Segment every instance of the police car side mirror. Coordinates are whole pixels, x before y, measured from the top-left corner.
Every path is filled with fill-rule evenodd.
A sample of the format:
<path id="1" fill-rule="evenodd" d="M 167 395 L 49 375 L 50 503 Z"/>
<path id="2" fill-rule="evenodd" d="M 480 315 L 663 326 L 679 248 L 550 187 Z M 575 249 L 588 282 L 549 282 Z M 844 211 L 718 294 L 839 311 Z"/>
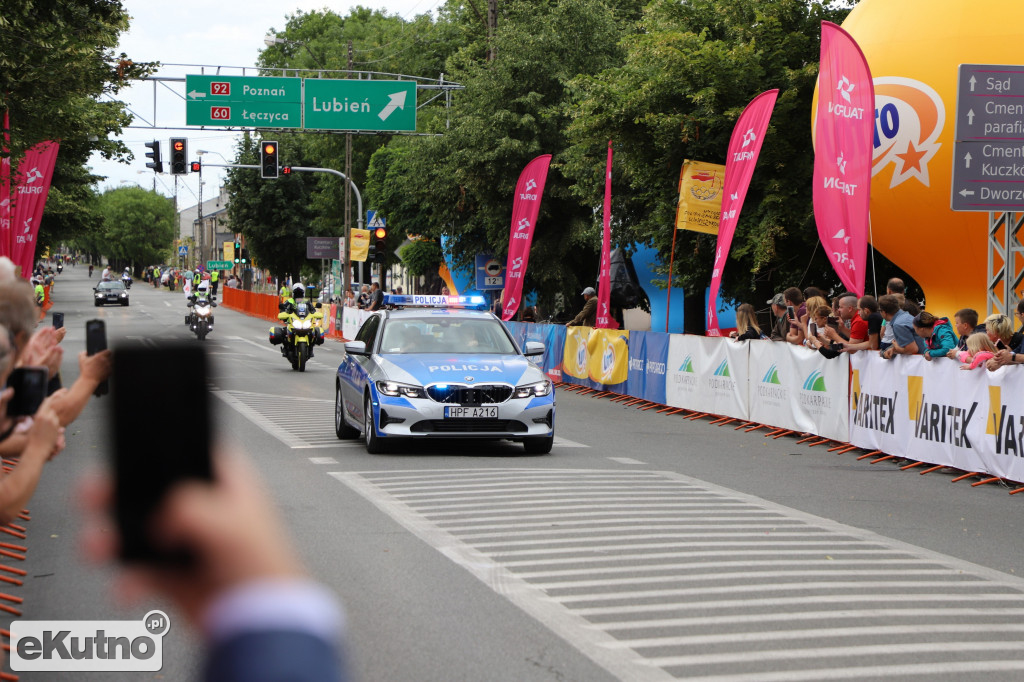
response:
<path id="1" fill-rule="evenodd" d="M 366 348 L 365 342 L 360 341 L 345 342 L 345 350 L 347 354 L 352 355 L 368 356 L 370 354 Z"/>
<path id="2" fill-rule="evenodd" d="M 531 356 L 543 355 L 545 351 L 545 344 L 541 342 L 531 341 L 527 341 L 525 345 L 524 355 L 528 357 Z"/>

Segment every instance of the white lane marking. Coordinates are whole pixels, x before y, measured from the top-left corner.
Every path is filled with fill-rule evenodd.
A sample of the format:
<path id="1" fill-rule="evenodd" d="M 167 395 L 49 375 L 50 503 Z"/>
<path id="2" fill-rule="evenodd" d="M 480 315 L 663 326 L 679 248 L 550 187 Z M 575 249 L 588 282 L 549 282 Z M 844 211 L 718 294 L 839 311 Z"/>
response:
<path id="1" fill-rule="evenodd" d="M 410 514 L 406 505 L 380 493 L 378 488 L 358 474 L 343 472 L 329 472 L 330 475 L 357 492 L 429 545 L 433 546 L 455 563 L 464 568 L 493 590 L 508 599 L 545 626 L 569 640 L 580 651 L 620 679 L 635 680 L 639 682 L 667 682 L 677 678 L 658 668 L 637 668 L 635 654 L 628 651 L 616 651 L 607 646 L 616 640 L 604 632 L 589 628 L 589 622 L 557 604 L 546 599 L 544 593 L 530 585 L 502 567 L 501 563 L 475 550 L 419 515 Z"/>
<path id="2" fill-rule="evenodd" d="M 565 448 L 589 448 L 590 446 L 555 435 L 554 440 L 554 446 Z"/>
<path id="3" fill-rule="evenodd" d="M 230 336 L 228 337 L 224 337 L 226 340 L 241 341 L 257 347 L 261 350 L 270 352 L 275 354 L 280 355 L 280 350 L 276 347 L 263 344 L 260 344 L 245 338 L 236 336 Z"/>
<path id="4" fill-rule="evenodd" d="M 1024 670 L 1024 661 L 1014 660 L 1004 661 L 982 660 L 960 662 L 945 662 L 895 665 L 883 665 L 853 668 L 833 668 L 806 670 L 789 670 L 773 673 L 763 671 L 749 674 L 719 675 L 695 677 L 690 675 L 686 677 L 687 682 L 821 682 L 835 680 L 866 679 L 871 680 L 915 678 L 931 675 L 941 675 L 948 680 L 951 673 L 964 673 L 969 676 L 961 679 L 979 679 L 978 672 L 989 672 Z"/>
<path id="5" fill-rule="evenodd" d="M 607 459 L 621 464 L 632 465 L 645 465 L 646 463 L 632 458 L 624 457 L 608 457 Z"/>
<path id="6" fill-rule="evenodd" d="M 171 302 L 165 300 L 164 302 L 165 306 L 170 307 L 172 305 Z"/>
<path id="7" fill-rule="evenodd" d="M 333 465 L 338 463 L 337 459 L 333 457 L 310 457 L 309 460 L 311 463 L 321 465 Z"/>
<path id="8" fill-rule="evenodd" d="M 647 680 L 647 671 L 705 676 L 701 680 L 727 682 L 892 678 L 894 669 L 914 674 L 949 674 L 948 663 L 916 663 L 920 653 L 987 655 L 984 661 L 966 661 L 964 670 L 1024 670 L 1024 641 L 999 621 L 1018 614 L 1024 601 L 1024 582 L 1017 577 L 671 472 L 621 472 L 616 489 L 590 471 L 507 469 L 398 472 L 330 473 L 433 547 L 557 633 L 620 679 Z M 806 671 L 798 662 L 840 657 L 826 670 Z M 794 622 L 794 627 L 749 627 L 738 633 L 731 623 Z M 873 637 L 887 631 L 881 642 L 848 643 L 844 637 Z M 600 658 L 594 647 L 622 653 L 622 658 Z M 678 485 L 675 495 L 664 495 L 666 479 Z M 1005 643 L 997 637 L 971 635 L 1006 631 Z M 884 656 L 893 663 L 880 666 L 874 656 Z M 949 615 L 965 616 L 950 624 Z M 708 648 L 721 642 L 733 647 Z M 585 633 L 577 631 L 583 616 Z M 847 622 L 865 616 L 869 622 Z M 636 631 L 636 639 L 621 636 Z"/>

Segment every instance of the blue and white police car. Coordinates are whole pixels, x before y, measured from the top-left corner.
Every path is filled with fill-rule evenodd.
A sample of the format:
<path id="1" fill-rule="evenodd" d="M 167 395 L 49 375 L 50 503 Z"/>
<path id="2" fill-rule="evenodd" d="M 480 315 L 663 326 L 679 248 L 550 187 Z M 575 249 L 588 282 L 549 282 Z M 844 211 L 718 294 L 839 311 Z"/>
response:
<path id="1" fill-rule="evenodd" d="M 335 429 L 339 439 L 354 438 L 362 434 L 368 453 L 381 453 L 387 444 L 404 440 L 459 438 L 504 439 L 522 442 L 528 454 L 545 454 L 552 450 L 556 402 L 553 383 L 529 358 L 544 354 L 544 343 L 530 342 L 521 350 L 501 321 L 487 310 L 483 297 L 404 296 L 386 295 L 383 308 L 364 321 L 354 340 L 345 344 L 346 356 L 338 369 L 336 380 Z"/>

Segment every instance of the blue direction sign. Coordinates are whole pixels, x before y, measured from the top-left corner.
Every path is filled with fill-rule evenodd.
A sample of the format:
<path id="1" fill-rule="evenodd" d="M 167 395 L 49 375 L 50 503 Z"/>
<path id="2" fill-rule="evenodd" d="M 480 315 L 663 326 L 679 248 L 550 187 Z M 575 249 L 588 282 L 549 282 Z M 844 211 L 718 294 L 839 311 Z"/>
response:
<path id="1" fill-rule="evenodd" d="M 492 256 L 485 254 L 479 254 L 475 256 L 476 289 L 482 291 L 503 289 L 505 285 L 505 264 Z"/>
<path id="2" fill-rule="evenodd" d="M 1006 65 L 961 64 L 958 71 L 955 138 L 954 142 L 951 205 L 956 211 L 1019 211 L 1024 209 L 1024 65 Z"/>

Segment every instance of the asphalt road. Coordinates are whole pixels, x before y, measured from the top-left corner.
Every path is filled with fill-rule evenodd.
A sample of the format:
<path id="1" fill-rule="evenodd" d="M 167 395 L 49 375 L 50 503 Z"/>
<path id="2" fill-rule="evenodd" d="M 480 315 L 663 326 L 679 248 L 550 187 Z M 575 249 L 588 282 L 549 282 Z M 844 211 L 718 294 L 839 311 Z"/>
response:
<path id="1" fill-rule="evenodd" d="M 876 679 L 1015 680 L 1024 672 L 1024 594 L 1016 519 L 1021 501 L 996 484 L 974 489 L 941 471 L 924 476 L 897 468 L 765 436 L 560 392 L 555 447 L 548 456 L 526 456 L 516 443 L 441 442 L 370 457 L 358 443 L 340 442 L 333 435 L 333 375 L 343 353 L 339 343 L 327 342 L 300 375 L 266 342 L 267 323 L 218 307 L 214 332 L 204 341 L 213 359 L 211 382 L 218 438 L 250 455 L 280 506 L 298 550 L 314 575 L 338 593 L 348 615 L 346 639 L 354 679 L 370 681 L 699 680 L 729 681 Z M 161 673 L 22 673 L 23 680 L 175 680 L 195 677 L 202 645 L 170 605 L 154 598 L 132 605 L 120 605 L 112 568 L 85 565 L 76 547 L 80 513 L 75 506 L 74 483 L 84 472 L 106 467 L 106 399 L 100 398 L 68 430 L 68 449 L 48 466 L 29 508 L 25 585 L 1 589 L 21 598 L 25 619 L 134 619 L 157 607 L 169 611 L 172 623 Z M 54 292 L 55 310 L 66 313 L 65 382 L 74 380 L 87 318 L 105 318 L 112 343 L 129 338 L 186 338 L 184 295 L 135 284 L 129 308 L 93 308 L 84 268 L 66 269 Z M 159 385 L 141 399 L 152 405 L 153 438 L 184 427 L 163 422 Z"/>

